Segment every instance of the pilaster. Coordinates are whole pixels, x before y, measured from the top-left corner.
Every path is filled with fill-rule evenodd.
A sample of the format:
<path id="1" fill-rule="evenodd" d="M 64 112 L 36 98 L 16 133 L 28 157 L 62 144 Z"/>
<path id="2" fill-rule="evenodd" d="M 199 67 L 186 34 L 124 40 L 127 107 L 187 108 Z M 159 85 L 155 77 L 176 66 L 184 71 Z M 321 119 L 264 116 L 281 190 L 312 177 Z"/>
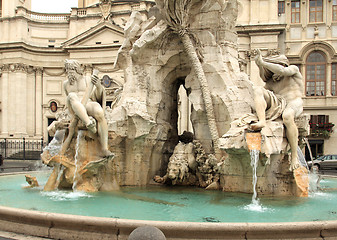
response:
<path id="1" fill-rule="evenodd" d="M 35 114 L 35 135 L 38 137 L 42 137 L 43 135 L 43 103 L 42 98 L 43 100 L 43 68 L 39 67 L 37 67 L 33 70 L 35 70 L 35 94 L 36 92 L 35 99 L 35 107 L 36 105 Z"/>
<path id="2" fill-rule="evenodd" d="M 1 66 L 2 75 L 1 78 L 1 135 L 7 137 L 8 135 L 8 97 L 9 77 L 9 65 L 5 65 Z"/>

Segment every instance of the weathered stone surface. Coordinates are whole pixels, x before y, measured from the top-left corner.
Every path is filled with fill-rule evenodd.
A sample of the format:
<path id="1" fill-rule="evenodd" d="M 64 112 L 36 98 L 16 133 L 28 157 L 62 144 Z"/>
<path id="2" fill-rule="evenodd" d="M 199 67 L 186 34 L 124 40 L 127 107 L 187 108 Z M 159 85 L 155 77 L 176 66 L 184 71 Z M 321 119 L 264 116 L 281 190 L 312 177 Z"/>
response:
<path id="1" fill-rule="evenodd" d="M 106 114 L 110 132 L 109 149 L 115 153 L 115 161 L 119 163 L 119 180 L 121 185 L 143 185 L 148 183 L 155 174 L 164 175 L 169 158 L 178 142 L 177 123 L 177 91 L 182 83 L 187 90 L 189 98 L 193 106 L 191 118 L 194 130 L 195 138 L 200 141 L 207 154 L 214 151 L 206 114 L 203 96 L 194 71 L 183 47 L 179 35 L 173 32 L 157 13 L 157 19 L 140 19 L 134 14 L 127 29 L 132 29 L 131 25 L 138 25 L 136 34 L 126 33 L 133 45 L 124 44 L 120 51 L 121 55 L 127 60 L 122 61 L 126 79 L 120 101 L 113 109 Z M 249 85 L 249 81 L 239 69 L 236 39 L 234 28 L 237 12 L 233 10 L 237 1 L 229 1 L 226 7 L 221 12 L 218 1 L 209 0 L 207 1 L 196 1 L 191 10 L 189 18 L 190 31 L 198 42 L 203 56 L 202 67 L 210 88 L 218 131 L 222 135 L 229 129 L 231 120 L 246 112 L 250 112 L 251 106 L 251 97 L 247 88 L 241 86 Z M 159 9 L 161 9 L 161 2 L 157 1 Z"/>
<path id="2" fill-rule="evenodd" d="M 94 157 L 87 162 L 81 162 L 84 182 L 78 181 L 75 186 L 80 189 L 99 190 L 109 190 L 126 185 L 148 185 L 156 174 L 167 179 L 158 179 L 162 182 L 170 178 L 173 183 L 189 184 L 212 188 L 220 188 L 226 191 L 252 192 L 252 170 L 250 164 L 250 158 L 245 137 L 249 124 L 257 119 L 252 114 L 254 107 L 252 93 L 253 86 L 247 75 L 241 72 L 238 58 L 237 35 L 234 29 L 237 13 L 237 1 L 195 0 L 183 9 L 178 8 L 173 12 L 171 18 L 167 18 L 167 2 L 158 0 L 156 13 L 148 20 L 134 12 L 125 28 L 125 40 L 119 51 L 115 67 L 123 70 L 125 82 L 117 102 L 105 112 L 109 130 L 109 150 L 114 153 L 113 161 L 103 161 L 99 158 Z M 300 195 L 292 173 L 289 169 L 288 143 L 284 134 L 284 126 L 280 119 L 273 121 L 268 121 L 267 126 L 262 129 L 261 153 L 257 171 L 258 179 L 257 189 L 259 194 L 290 195 Z M 193 126 L 194 142 L 179 142 L 177 125 L 178 119 L 178 89 L 183 86 L 192 105 L 190 118 Z M 81 158 L 87 154 L 100 154 L 93 149 L 100 147 L 90 141 L 96 137 L 83 133 L 79 141 L 81 152 L 77 155 Z M 170 172 L 173 162 L 184 162 L 181 174 L 183 178 L 176 180 Z M 73 185 L 70 172 L 61 184 Z M 190 165 L 188 159 L 194 159 L 194 164 Z M 305 123 L 301 129 L 306 129 Z"/>

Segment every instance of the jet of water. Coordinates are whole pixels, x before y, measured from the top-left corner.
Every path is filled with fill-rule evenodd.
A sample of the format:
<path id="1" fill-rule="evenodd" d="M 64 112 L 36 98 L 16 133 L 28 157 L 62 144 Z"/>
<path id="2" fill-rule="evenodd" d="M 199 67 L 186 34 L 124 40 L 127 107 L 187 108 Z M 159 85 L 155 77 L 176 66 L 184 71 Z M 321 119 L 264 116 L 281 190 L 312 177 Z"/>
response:
<path id="1" fill-rule="evenodd" d="M 76 187 L 80 177 L 79 174 L 80 167 L 79 165 L 80 163 L 78 161 L 80 149 L 79 144 L 81 138 L 82 132 L 83 131 L 78 131 L 78 133 L 76 145 L 75 163 L 75 169 L 73 179 L 73 183 L 72 187 L 73 191 L 76 191 Z"/>
<path id="2" fill-rule="evenodd" d="M 251 160 L 251 164 L 253 171 L 253 178 L 252 182 L 253 186 L 253 190 L 252 203 L 255 204 L 259 204 L 259 201 L 257 197 L 257 192 L 256 188 L 257 182 L 257 168 L 259 159 L 259 155 L 260 151 L 258 150 L 251 150 L 250 153 Z"/>

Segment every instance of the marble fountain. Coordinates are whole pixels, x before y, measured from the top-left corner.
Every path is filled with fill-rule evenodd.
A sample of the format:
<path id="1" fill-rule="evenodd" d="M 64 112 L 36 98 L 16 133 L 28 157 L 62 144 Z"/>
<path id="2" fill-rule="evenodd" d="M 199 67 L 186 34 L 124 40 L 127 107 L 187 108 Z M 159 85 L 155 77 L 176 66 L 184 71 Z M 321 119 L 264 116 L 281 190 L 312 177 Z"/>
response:
<path id="1" fill-rule="evenodd" d="M 297 67 L 290 64 L 284 55 L 272 55 L 256 49 L 254 57 L 265 86 L 255 86 L 240 69 L 235 28 L 238 9 L 237 0 L 156 0 L 156 4 L 147 18 L 134 11 L 125 27 L 125 40 L 119 51 L 115 66 L 116 71 L 124 71 L 125 84 L 116 83 L 115 100 L 111 106 L 105 106 L 105 92 L 100 83 L 99 74 L 95 69 L 90 80 L 84 79 L 79 61 L 66 59 L 65 68 L 69 78 L 63 83 L 66 94 L 67 108 L 47 130 L 56 136 L 41 156 L 43 163 L 51 168 L 44 180 L 27 175 L 29 186 L 22 191 L 45 197 L 60 194 L 76 193 L 76 200 L 63 208 L 80 208 L 78 196 L 100 196 L 127 191 L 131 192 L 149 188 L 152 193 L 165 188 L 173 189 L 179 195 L 180 191 L 214 194 L 219 202 L 231 194 L 249 195 L 248 211 L 262 211 L 268 208 L 266 201 L 286 200 L 300 206 L 313 197 L 309 190 L 309 174 L 298 153 L 309 131 L 308 116 L 302 114 L 302 77 Z M 337 239 L 337 223 L 333 208 L 329 210 L 330 217 L 303 218 L 291 209 L 285 211 L 285 220 L 268 220 L 262 214 L 253 219 L 238 219 L 233 216 L 243 214 L 235 209 L 230 213 L 233 217 L 224 219 L 204 216 L 203 220 L 173 217 L 169 218 L 137 218 L 118 216 L 103 207 L 110 202 L 97 203 L 108 215 L 96 215 L 90 213 L 59 211 L 30 206 L 25 207 L 3 204 L 0 208 L 0 230 L 56 239 L 126 239 L 137 226 L 152 225 L 163 231 L 167 239 Z M 192 105 L 190 116 L 193 131 L 178 135 L 178 91 L 183 86 Z M 166 205 L 180 205 L 174 200 L 155 200 L 146 196 L 139 200 Z M 126 205 L 130 201 L 126 198 L 119 205 Z M 95 205 L 94 201 L 84 208 L 89 209 Z M 7 176 L 1 176 L 0 183 L 6 181 Z M 313 209 L 320 203 L 315 203 L 308 209 Z M 207 204 L 201 207 L 208 211 Z"/>

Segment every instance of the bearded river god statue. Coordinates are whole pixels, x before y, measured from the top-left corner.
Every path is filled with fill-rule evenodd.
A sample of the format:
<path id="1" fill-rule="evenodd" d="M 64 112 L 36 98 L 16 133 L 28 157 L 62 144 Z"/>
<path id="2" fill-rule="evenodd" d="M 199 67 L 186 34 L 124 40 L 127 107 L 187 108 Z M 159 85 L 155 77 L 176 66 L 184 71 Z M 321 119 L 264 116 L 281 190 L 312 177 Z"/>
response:
<path id="1" fill-rule="evenodd" d="M 70 82 L 82 77 L 75 66 L 73 71 L 67 70 L 71 76 L 65 86 L 68 97 L 69 113 L 79 118 L 77 128 L 72 128 L 72 123 L 60 122 L 54 126 L 64 126 L 68 129 L 58 130 L 65 132 L 65 140 L 61 143 L 63 151 L 50 157 L 51 149 L 43 155 L 46 163 L 55 167 L 45 189 L 70 188 L 92 191 L 113 190 L 121 186 L 144 186 L 157 183 L 191 185 L 227 191 L 252 193 L 252 168 L 250 164 L 250 154 L 246 141 L 246 134 L 250 131 L 255 131 L 262 136 L 260 158 L 257 165 L 258 185 L 258 195 L 307 195 L 305 172 L 298 174 L 302 170 L 296 156 L 298 140 L 305 135 L 308 128 L 308 119 L 301 115 L 301 103 L 299 74 L 286 76 L 281 72 L 296 68 L 268 61 L 259 54 L 256 62 L 266 72 L 266 86 L 262 88 L 254 86 L 246 74 L 240 70 L 235 25 L 238 12 L 238 4 L 236 0 L 178 0 L 174 1 L 158 0 L 147 16 L 140 12 L 133 12 L 125 27 L 125 40 L 119 50 L 114 66 L 116 71 L 123 72 L 123 89 L 113 107 L 105 109 L 101 97 L 105 98 L 96 77 L 92 76 L 89 82 L 93 86 L 96 102 L 88 102 L 96 106 L 101 105 L 105 112 L 106 126 L 99 107 L 98 115 L 92 114 L 86 103 L 81 102 L 82 96 L 74 96 L 75 92 Z M 190 112 L 183 113 L 189 115 L 193 129 L 193 134 L 189 141 L 182 140 L 178 133 L 178 115 L 183 111 L 178 104 L 179 100 L 178 91 L 180 87 L 184 88 L 191 106 Z M 279 101 L 278 96 L 272 98 L 270 94 L 264 94 L 269 90 L 275 95 L 284 95 L 281 87 L 276 89 L 276 85 L 287 81 L 296 84 L 296 88 L 287 89 L 297 96 L 283 96 L 286 105 L 270 119 L 267 115 L 272 101 Z M 262 91 L 263 99 L 257 99 L 258 91 Z M 293 176 L 303 176 L 302 184 Z M 69 144 L 65 144 L 71 135 L 73 136 Z M 294 129 L 290 134 L 285 127 Z M 86 87 L 81 87 L 82 95 Z M 299 128 L 299 136 L 295 135 Z M 110 152 L 114 153 L 113 160 Z"/>
<path id="2" fill-rule="evenodd" d="M 307 196 L 308 192 L 308 171 L 305 165 L 301 165 L 298 155 L 300 150 L 298 142 L 308 135 L 308 116 L 302 115 L 303 109 L 302 93 L 303 91 L 303 80 L 298 68 L 294 65 L 290 65 L 288 59 L 283 55 L 275 55 L 262 58 L 260 50 L 257 50 L 255 60 L 260 72 L 260 76 L 265 83 L 265 86 L 253 86 L 254 105 L 255 113 L 249 113 L 232 122 L 232 126 L 229 132 L 224 135 L 221 141 L 224 148 L 237 148 L 239 147 L 229 142 L 247 138 L 251 131 L 258 131 L 262 136 L 261 147 L 264 160 L 261 163 L 262 167 L 259 172 L 261 184 L 258 188 L 263 189 L 265 184 L 273 184 L 273 188 L 280 188 L 282 192 L 290 191 L 296 193 L 294 195 Z M 287 186 L 281 187 L 285 178 L 288 178 L 293 188 L 286 189 Z M 273 173 L 279 174 L 279 178 L 272 174 Z M 245 141 L 243 145 L 248 145 Z"/>
<path id="3" fill-rule="evenodd" d="M 53 172 L 49 178 L 44 188 L 45 192 L 59 188 L 72 188 L 77 190 L 92 191 L 97 191 L 103 186 L 102 177 L 100 171 L 114 155 L 108 150 L 108 128 L 103 109 L 105 108 L 105 92 L 99 80 L 95 71 L 91 77 L 91 81 L 88 83 L 83 75 L 80 63 L 75 60 L 65 60 L 65 67 L 68 78 L 63 85 L 67 97 L 66 101 L 70 115 L 53 123 L 50 127 L 50 131 L 56 132 L 66 130 L 66 134 L 63 141 L 60 145 L 60 151 L 53 154 L 49 150 L 53 143 L 48 146 L 46 150 L 42 155 L 43 162 L 48 165 L 54 167 Z"/>

